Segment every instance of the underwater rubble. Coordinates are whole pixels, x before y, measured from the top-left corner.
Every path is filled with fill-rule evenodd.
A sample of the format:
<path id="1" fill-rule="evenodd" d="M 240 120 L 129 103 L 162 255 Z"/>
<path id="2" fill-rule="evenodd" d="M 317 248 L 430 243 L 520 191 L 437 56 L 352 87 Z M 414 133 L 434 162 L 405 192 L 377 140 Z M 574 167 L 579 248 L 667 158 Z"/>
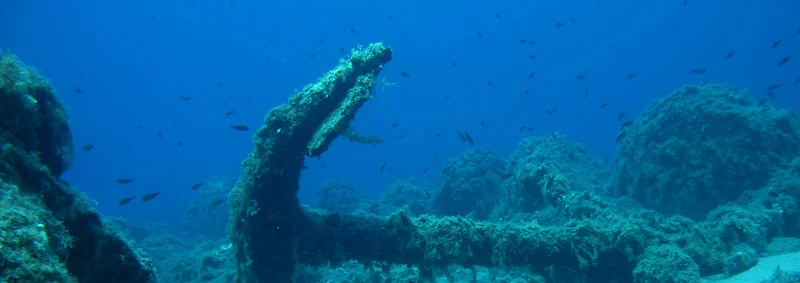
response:
<path id="1" fill-rule="evenodd" d="M 65 110 L 47 80 L 41 76 L 31 67 L 24 64 L 13 55 L 0 54 L 0 282 L 154 282 L 156 278 L 152 263 L 137 250 L 110 225 L 106 223 L 92 206 L 90 200 L 72 188 L 58 177 L 70 166 L 73 150 L 72 139 Z"/>

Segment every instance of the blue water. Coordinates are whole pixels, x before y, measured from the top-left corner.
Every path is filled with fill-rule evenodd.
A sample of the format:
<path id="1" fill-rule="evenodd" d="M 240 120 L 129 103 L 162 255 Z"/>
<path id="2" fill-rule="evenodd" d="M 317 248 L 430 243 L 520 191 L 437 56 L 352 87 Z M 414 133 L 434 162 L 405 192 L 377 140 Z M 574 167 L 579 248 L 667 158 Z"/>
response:
<path id="1" fill-rule="evenodd" d="M 626 113 L 623 121 L 632 119 L 650 103 L 683 85 L 706 81 L 736 84 L 761 99 L 767 86 L 781 82 L 773 106 L 800 109 L 800 88 L 793 83 L 800 74 L 800 1 L 690 1 L 684 6 L 681 0 L 641 1 L 606 0 L 536 1 L 197 1 L 1 0 L 0 4 L 0 46 L 40 69 L 51 81 L 68 108 L 76 146 L 94 144 L 91 152 L 77 152 L 74 165 L 63 178 L 95 200 L 101 213 L 137 220 L 179 222 L 193 193 L 188 187 L 213 176 L 236 177 L 240 171 L 240 163 L 252 149 L 252 134 L 269 110 L 337 64 L 355 46 L 381 40 L 394 48 L 394 58 L 381 75 L 393 85 L 377 88 L 374 99 L 365 106 L 354 123 L 362 134 L 377 134 L 387 141 L 378 147 L 337 141 L 321 161 L 311 160 L 301 182 L 301 201 L 313 204 L 316 187 L 325 179 L 353 183 L 370 195 L 378 195 L 393 179 L 418 176 L 435 183 L 444 161 L 468 148 L 454 133 L 466 130 L 476 139 L 476 145 L 508 155 L 523 137 L 558 131 L 587 146 L 598 158 L 614 158 L 620 111 Z M 152 202 L 117 206 L 119 199 L 158 190 L 164 193 Z M 234 132 L 230 124 L 248 124 L 250 132 Z M 707 66 L 707 73 L 699 77 L 688 70 Z M 134 178 L 134 184 L 115 184 L 116 178 Z M 780 68 L 777 61 L 788 55 L 794 58 Z M 378 172 L 384 160 L 393 170 Z M 520 44 L 520 38 L 536 41 L 536 45 Z M 521 125 L 536 128 L 531 132 L 519 132 Z M 545 112 L 557 104 L 559 109 L 552 116 Z M 230 120 L 224 118 L 224 113 L 236 109 Z M 771 45 L 781 38 L 784 42 L 774 50 Z M 723 56 L 735 50 L 735 55 L 727 61 Z M 188 102 L 179 99 L 182 94 L 193 98 Z"/>

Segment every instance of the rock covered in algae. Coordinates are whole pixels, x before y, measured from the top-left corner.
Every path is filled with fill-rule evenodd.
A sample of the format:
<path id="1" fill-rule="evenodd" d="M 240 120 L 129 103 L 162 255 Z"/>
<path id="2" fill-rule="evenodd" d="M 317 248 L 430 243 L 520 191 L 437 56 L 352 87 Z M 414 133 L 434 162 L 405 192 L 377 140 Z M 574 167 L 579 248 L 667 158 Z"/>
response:
<path id="1" fill-rule="evenodd" d="M 465 216 L 470 215 L 478 219 L 483 219 L 491 212 L 496 201 L 498 188 L 505 171 L 506 162 L 498 153 L 485 149 L 471 149 L 448 161 L 442 170 L 440 182 L 441 191 L 435 200 L 434 204 L 437 211 L 444 215 L 456 215 Z"/>
<path id="2" fill-rule="evenodd" d="M 356 186 L 351 184 L 338 182 L 329 181 L 322 183 L 317 193 L 318 197 L 315 207 L 327 210 L 327 211 L 337 213 L 346 213 L 350 214 L 367 208 L 372 204 L 373 200 L 370 199 L 358 190 Z"/>
<path id="3" fill-rule="evenodd" d="M 617 161 L 618 170 L 616 194 L 633 197 L 648 208 L 669 214 L 682 214 L 694 219 L 701 219 L 708 212 L 723 203 L 737 199 L 742 192 L 763 187 L 776 169 L 787 163 L 800 152 L 800 135 L 797 129 L 797 120 L 786 110 L 775 109 L 766 103 L 757 103 L 745 90 L 723 85 L 708 84 L 697 86 L 686 86 L 655 102 L 649 107 L 630 125 L 622 130 Z"/>
<path id="4" fill-rule="evenodd" d="M 72 152 L 72 143 L 65 111 L 47 80 L 13 56 L 3 55 L 0 59 L 0 134 L 0 220 L 0 282 L 150 282 L 156 279 L 151 263 L 136 250 L 110 226 L 103 222 L 97 211 L 91 207 L 89 200 L 58 178 L 70 164 Z"/>

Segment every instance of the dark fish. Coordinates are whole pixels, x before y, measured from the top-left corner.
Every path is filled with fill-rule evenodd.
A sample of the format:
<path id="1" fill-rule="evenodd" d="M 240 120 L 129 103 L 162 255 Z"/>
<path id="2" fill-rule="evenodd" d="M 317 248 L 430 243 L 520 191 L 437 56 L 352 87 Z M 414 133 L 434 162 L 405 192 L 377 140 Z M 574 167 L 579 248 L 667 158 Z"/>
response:
<path id="1" fill-rule="evenodd" d="M 218 81 L 218 86 L 220 87 L 224 87 L 224 83 L 222 81 Z"/>
<path id="2" fill-rule="evenodd" d="M 464 136 L 466 139 L 467 143 L 471 146 L 473 146 L 474 145 L 474 141 L 472 137 L 466 132 L 464 132 Z"/>
<path id="3" fill-rule="evenodd" d="M 156 135 L 158 139 L 163 139 L 163 137 L 164 137 L 162 132 L 158 131 L 160 132 L 157 132 L 157 135 Z"/>
<path id="4" fill-rule="evenodd" d="M 481 121 L 480 124 L 482 127 L 486 127 L 488 125 L 484 122 L 486 121 Z"/>
<path id="5" fill-rule="evenodd" d="M 781 87 L 783 85 L 781 84 L 773 84 L 767 87 L 767 91 L 772 91 L 777 89 Z"/>
<path id="6" fill-rule="evenodd" d="M 203 184 L 202 183 L 198 183 L 193 185 L 189 188 L 193 191 L 194 191 L 200 188 L 200 186 L 201 188 Z"/>
<path id="7" fill-rule="evenodd" d="M 94 147 L 92 144 L 87 144 L 83 146 L 82 145 L 82 150 L 85 152 L 91 151 Z"/>
<path id="8" fill-rule="evenodd" d="M 152 200 L 156 197 L 162 193 L 159 191 L 155 191 L 157 192 L 152 192 L 145 195 L 141 198 L 141 201 L 146 202 Z"/>
<path id="9" fill-rule="evenodd" d="M 630 80 L 631 79 L 635 78 L 637 74 L 635 73 L 631 73 L 627 75 L 626 79 Z"/>
<path id="10" fill-rule="evenodd" d="M 490 87 L 494 86 L 493 82 L 489 81 L 487 81 L 486 85 Z"/>
<path id="11" fill-rule="evenodd" d="M 547 113 L 551 115 L 555 113 L 557 111 L 558 107 L 558 105 L 553 106 L 551 109 L 546 110 Z"/>
<path id="12" fill-rule="evenodd" d="M 536 72 L 533 72 L 529 74 L 528 78 L 531 79 L 535 77 L 536 76 Z"/>
<path id="13" fill-rule="evenodd" d="M 535 128 L 532 127 L 528 127 L 527 130 L 529 132 L 533 131 Z"/>
<path id="14" fill-rule="evenodd" d="M 216 207 L 223 203 L 225 201 L 222 199 L 218 199 L 220 200 L 216 200 L 211 203 L 211 205 L 212 207 Z"/>
<path id="15" fill-rule="evenodd" d="M 385 169 L 388 161 L 384 161 L 380 167 L 380 172 L 383 172 Z"/>
<path id="16" fill-rule="evenodd" d="M 181 141 L 179 141 L 175 144 L 178 146 L 183 146 L 183 142 Z"/>
<path id="17" fill-rule="evenodd" d="M 427 198 L 431 198 L 431 197 L 430 193 L 426 190 L 427 191 L 424 191 Z"/>
<path id="18" fill-rule="evenodd" d="M 465 134 L 459 131 L 457 131 L 457 133 L 459 137 L 462 141 L 462 142 L 466 142 L 467 140 L 466 141 L 466 136 L 464 135 Z"/>
<path id="19" fill-rule="evenodd" d="M 762 98 L 758 103 L 759 106 L 762 106 L 766 104 L 767 100 L 767 98 Z"/>
<path id="20" fill-rule="evenodd" d="M 128 197 L 121 199 L 119 202 L 119 206 L 123 206 L 127 204 L 136 198 L 134 197 Z"/>
<path id="21" fill-rule="evenodd" d="M 358 31 L 355 29 L 351 27 L 350 29 L 349 27 L 349 31 L 354 34 L 358 34 Z"/>
<path id="22" fill-rule="evenodd" d="M 398 124 L 400 123 L 398 123 L 394 122 L 396 123 L 391 123 L 391 127 L 394 128 L 400 125 Z"/>
<path id="23" fill-rule="evenodd" d="M 725 58 L 726 60 L 731 58 L 735 55 L 736 51 L 732 51 L 728 53 L 724 56 L 724 60 Z"/>
<path id="24" fill-rule="evenodd" d="M 530 91 L 530 89 L 526 89 L 524 93 L 525 96 L 528 96 Z"/>
<path id="25" fill-rule="evenodd" d="M 452 61 L 451 64 L 452 67 L 457 67 L 457 62 L 456 61 Z"/>
<path id="26" fill-rule="evenodd" d="M 780 40 L 775 41 L 772 46 L 772 49 L 774 49 L 778 47 L 782 44 L 783 40 L 784 39 L 778 39 Z"/>
<path id="27" fill-rule="evenodd" d="M 800 84 L 800 76 L 798 76 L 795 81 L 794 84 L 795 85 L 796 85 Z"/>
<path id="28" fill-rule="evenodd" d="M 238 108 L 234 108 L 226 112 L 224 116 L 225 118 L 229 118 L 234 114 L 236 113 L 237 109 Z"/>
<path id="29" fill-rule="evenodd" d="M 528 57 L 530 59 L 536 59 L 536 55 L 532 54 L 529 54 Z"/>
<path id="30" fill-rule="evenodd" d="M 625 112 L 620 112 L 617 117 L 618 122 L 619 121 L 625 116 Z"/>
<path id="31" fill-rule="evenodd" d="M 482 33 L 481 32 L 477 32 L 477 36 L 482 39 L 483 37 Z"/>
<path id="32" fill-rule="evenodd" d="M 791 58 L 790 56 L 787 56 L 785 57 L 778 62 L 778 65 L 779 67 L 782 66 L 788 62 Z"/>
<path id="33" fill-rule="evenodd" d="M 577 78 L 575 79 L 580 80 L 584 80 L 586 77 L 583 75 L 579 75 L 575 77 Z"/>
<path id="34" fill-rule="evenodd" d="M 571 17 L 568 19 L 570 23 L 574 24 L 578 23 L 577 19 L 573 18 L 575 17 Z"/>
<path id="35" fill-rule="evenodd" d="M 126 184 L 133 183 L 134 181 L 133 179 L 127 178 L 118 178 L 116 181 L 117 184 Z"/>
<path id="36" fill-rule="evenodd" d="M 436 132 L 435 135 L 436 137 L 440 137 L 441 135 L 441 133 L 440 132 Z"/>
<path id="37" fill-rule="evenodd" d="M 519 130 L 521 132 L 525 130 L 526 128 L 526 126 L 524 125 L 520 127 Z"/>
<path id="38" fill-rule="evenodd" d="M 438 158 L 438 152 L 435 152 L 434 155 L 433 160 L 439 159 Z"/>
<path id="39" fill-rule="evenodd" d="M 408 78 L 411 76 L 406 72 L 402 71 L 401 73 L 400 71 L 400 75 L 403 77 Z"/>
<path id="40" fill-rule="evenodd" d="M 390 15 L 385 17 L 387 18 L 385 19 L 389 20 L 393 20 L 393 16 Z"/>
<path id="41" fill-rule="evenodd" d="M 188 96 L 180 95 L 179 98 L 184 101 L 188 101 L 192 100 L 192 98 Z"/>
<path id="42" fill-rule="evenodd" d="M 537 43 L 535 41 L 531 40 L 529 40 L 528 43 L 530 45 L 534 45 Z"/>
<path id="43" fill-rule="evenodd" d="M 607 107 L 608 105 L 608 103 L 604 103 L 600 105 L 600 108 L 603 109 Z"/>
<path id="44" fill-rule="evenodd" d="M 527 39 L 520 39 L 519 42 L 521 44 L 527 43 Z"/>
<path id="45" fill-rule="evenodd" d="M 554 25 L 555 28 L 559 28 L 563 26 L 564 25 L 560 22 L 556 22 Z"/>
<path id="46" fill-rule="evenodd" d="M 624 128 L 629 126 L 632 125 L 633 122 L 631 121 L 628 121 L 624 122 L 621 126 L 621 128 Z"/>
<path id="47" fill-rule="evenodd" d="M 250 128 L 245 125 L 230 125 L 230 127 L 238 131 L 248 131 L 249 129 Z"/>
<path id="48" fill-rule="evenodd" d="M 428 168 L 424 168 L 423 173 L 423 174 L 427 173 L 429 169 Z"/>
<path id="49" fill-rule="evenodd" d="M 589 98 L 589 90 L 587 87 L 585 90 L 584 98 L 585 100 Z"/>
<path id="50" fill-rule="evenodd" d="M 769 90 L 766 94 L 772 99 L 776 99 L 777 98 L 774 92 L 770 91 Z"/>
<path id="51" fill-rule="evenodd" d="M 626 137 L 626 133 L 625 132 L 621 132 L 616 138 L 616 142 L 618 142 L 625 138 Z"/>
<path id="52" fill-rule="evenodd" d="M 402 139 L 404 137 L 404 133 L 398 133 L 397 136 L 398 139 Z M 374 143 L 373 146 L 374 148 Z"/>
<path id="53" fill-rule="evenodd" d="M 74 87 L 73 88 L 76 93 L 83 94 L 84 92 L 85 91 L 81 88 L 76 86 Z"/>
<path id="54" fill-rule="evenodd" d="M 558 139 L 558 136 L 556 132 L 551 132 L 551 137 L 554 139 Z"/>
<path id="55" fill-rule="evenodd" d="M 701 75 L 707 72 L 707 68 L 703 67 L 704 68 L 699 68 L 691 69 L 690 72 L 699 75 Z"/>
<path id="56" fill-rule="evenodd" d="M 495 12 L 497 13 L 495 15 L 496 19 L 501 19 L 502 18 L 499 12 Z"/>

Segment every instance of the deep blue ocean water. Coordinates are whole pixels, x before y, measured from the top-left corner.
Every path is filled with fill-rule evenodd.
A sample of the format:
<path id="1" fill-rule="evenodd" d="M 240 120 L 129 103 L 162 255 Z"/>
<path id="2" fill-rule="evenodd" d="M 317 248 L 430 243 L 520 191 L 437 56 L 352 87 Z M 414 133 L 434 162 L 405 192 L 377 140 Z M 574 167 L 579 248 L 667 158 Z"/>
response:
<path id="1" fill-rule="evenodd" d="M 300 201 L 312 204 L 318 184 L 329 179 L 352 183 L 371 196 L 379 194 L 393 179 L 418 176 L 435 183 L 444 161 L 470 147 L 459 140 L 455 131 L 469 131 L 478 146 L 508 155 L 523 137 L 561 131 L 571 140 L 585 144 L 598 158 L 613 158 L 616 148 L 615 139 L 621 122 L 632 119 L 650 103 L 685 84 L 709 82 L 736 84 L 761 99 L 769 85 L 782 84 L 771 104 L 800 111 L 800 87 L 795 82 L 800 74 L 800 1 L 695 1 L 669 0 L 647 1 L 597 0 L 541 1 L 220 1 L 187 0 L 163 1 L 78 0 L 74 1 L 0 0 L 0 47 L 39 69 L 49 78 L 68 108 L 76 147 L 92 143 L 94 150 L 76 153 L 74 165 L 63 178 L 98 202 L 101 213 L 144 221 L 179 222 L 193 193 L 188 187 L 214 176 L 234 178 L 240 173 L 240 163 L 252 149 L 252 134 L 270 108 L 286 101 L 293 91 L 313 82 L 357 46 L 381 40 L 394 48 L 394 58 L 381 75 L 388 83 L 375 89 L 375 97 L 363 108 L 354 124 L 361 133 L 379 135 L 387 142 L 376 147 L 338 140 L 320 161 L 310 159 L 301 184 Z M 152 202 L 117 206 L 118 200 L 159 190 L 164 193 Z M 249 133 L 231 130 L 232 123 L 249 125 Z M 133 184 L 117 185 L 116 178 L 134 178 Z M 785 56 L 794 57 L 781 68 L 776 63 Z M 690 73 L 690 69 L 708 68 L 704 75 Z M 378 172 L 384 160 L 393 170 Z M 231 109 L 237 110 L 228 120 L 223 116 Z M 536 130 L 519 132 L 522 125 Z M 558 105 L 552 116 L 545 111 Z M 523 38 L 537 44 L 520 43 Z"/>

